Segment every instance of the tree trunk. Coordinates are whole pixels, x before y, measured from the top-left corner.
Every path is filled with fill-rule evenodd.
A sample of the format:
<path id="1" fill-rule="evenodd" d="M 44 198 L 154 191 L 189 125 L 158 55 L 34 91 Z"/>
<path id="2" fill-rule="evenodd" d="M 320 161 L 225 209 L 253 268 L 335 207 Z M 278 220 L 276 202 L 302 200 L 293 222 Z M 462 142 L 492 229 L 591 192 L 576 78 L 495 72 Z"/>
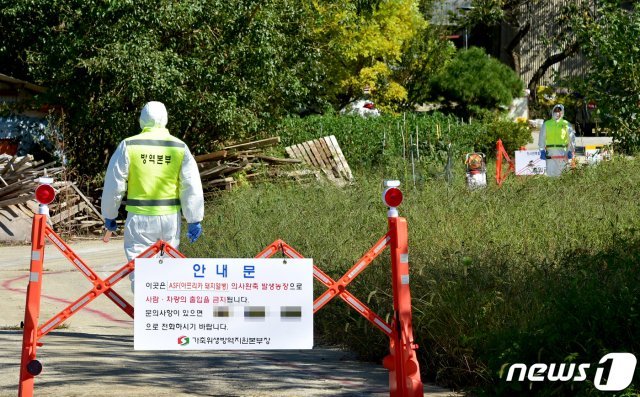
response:
<path id="1" fill-rule="evenodd" d="M 512 66 L 517 74 L 520 75 L 521 69 L 520 54 L 516 50 L 523 38 L 529 31 L 531 26 L 528 21 L 525 25 L 520 27 L 517 32 L 515 36 L 513 37 L 505 48 L 505 50 L 511 58 Z"/>
<path id="2" fill-rule="evenodd" d="M 580 46 L 580 42 L 575 42 L 567 47 L 562 51 L 551 56 L 544 61 L 544 62 L 536 71 L 529 82 L 528 87 L 530 91 L 530 96 L 533 101 L 537 100 L 536 95 L 537 87 L 540 81 L 549 68 L 555 64 L 560 62 L 565 59 L 578 52 Z"/>

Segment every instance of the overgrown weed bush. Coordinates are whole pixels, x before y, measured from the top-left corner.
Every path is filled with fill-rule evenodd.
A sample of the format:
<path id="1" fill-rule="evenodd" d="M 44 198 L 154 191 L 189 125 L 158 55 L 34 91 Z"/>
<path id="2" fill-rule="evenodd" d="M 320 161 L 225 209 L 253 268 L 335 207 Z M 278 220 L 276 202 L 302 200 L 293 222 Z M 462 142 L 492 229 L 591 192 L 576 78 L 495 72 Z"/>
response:
<path id="1" fill-rule="evenodd" d="M 394 169 L 398 159 L 411 160 L 412 151 L 416 163 L 419 155 L 423 166 L 446 161 L 448 145 L 452 144 L 453 155 L 457 158 L 470 151 L 478 151 L 494 156 L 497 139 L 502 139 L 506 149 L 512 151 L 531 141 L 531 132 L 526 124 L 511 122 L 487 110 L 480 118 L 467 123 L 453 116 L 436 113 L 431 114 L 409 113 L 366 118 L 355 116 L 329 115 L 300 118 L 287 118 L 280 123 L 277 132 L 286 146 L 334 134 L 348 162 L 352 167 L 367 170 L 373 167 L 386 167 Z"/>
<path id="2" fill-rule="evenodd" d="M 449 184 L 438 181 L 427 182 L 418 189 L 404 185 L 405 200 L 398 210 L 408 221 L 414 332 L 424 380 L 471 390 L 478 396 L 583 396 L 599 395 L 590 382 L 505 382 L 506 370 L 511 363 L 593 363 L 592 368 L 606 352 L 621 351 L 638 354 L 640 277 L 638 270 L 640 210 L 636 199 L 640 196 L 639 160 L 618 159 L 589 168 L 580 169 L 556 179 L 541 177 L 509 178 L 500 189 L 492 184 L 487 189 L 470 193 L 461 181 Z M 342 190 L 330 185 L 268 184 L 234 190 L 207 206 L 203 237 L 196 245 L 183 244 L 184 253 L 191 257 L 252 257 L 277 238 L 283 239 L 334 278 L 342 276 L 387 230 L 386 210 L 380 200 L 384 171 L 358 174 L 356 184 Z M 386 337 L 337 298 L 314 316 L 316 343 L 340 344 L 357 352 L 365 359 L 380 360 L 389 350 Z M 392 306 L 389 257 L 386 251 L 347 288 L 380 315 L 390 321 Z M 316 297 L 325 288 L 317 283 Z"/>

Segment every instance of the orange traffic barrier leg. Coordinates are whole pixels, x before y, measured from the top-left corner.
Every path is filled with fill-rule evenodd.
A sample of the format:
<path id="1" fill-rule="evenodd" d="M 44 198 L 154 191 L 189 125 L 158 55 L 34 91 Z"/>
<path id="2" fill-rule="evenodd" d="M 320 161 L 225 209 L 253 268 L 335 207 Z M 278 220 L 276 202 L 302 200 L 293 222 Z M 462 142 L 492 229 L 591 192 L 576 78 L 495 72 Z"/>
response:
<path id="1" fill-rule="evenodd" d="M 34 377 L 40 374 L 42 370 L 42 365 L 36 358 L 36 351 L 38 342 L 37 329 L 40 311 L 42 279 L 44 255 L 45 232 L 47 216 L 42 214 L 36 214 L 33 219 L 32 232 L 32 244 L 29 279 L 26 299 L 20 372 L 19 396 L 26 397 L 32 397 L 34 388 Z"/>
<path id="2" fill-rule="evenodd" d="M 502 143 L 501 139 L 498 139 L 496 146 L 496 182 L 500 187 L 504 181 L 511 172 L 515 172 L 515 165 L 508 155 Z M 507 161 L 508 167 L 507 171 L 503 175 L 502 164 L 503 157 Z"/>
<path id="3" fill-rule="evenodd" d="M 411 297 L 409 283 L 408 246 L 408 236 L 406 219 L 395 216 L 389 216 L 388 220 L 389 228 L 392 269 L 392 276 L 394 311 L 394 320 L 392 324 L 396 331 L 390 341 L 390 355 L 386 357 L 383 362 L 385 366 L 390 372 L 390 397 L 422 397 L 424 394 L 417 356 L 415 352 L 418 346 L 414 343 L 412 323 Z"/>
<path id="4" fill-rule="evenodd" d="M 46 224 L 47 216 L 45 212 L 34 216 L 32 230 L 32 247 L 29 282 L 27 290 L 20 370 L 19 397 L 32 397 L 34 393 L 34 378 L 42 372 L 42 365 L 36 358 L 36 349 L 43 344 L 38 340 L 50 332 L 99 296 L 104 294 L 133 319 L 135 309 L 121 296 L 111 288 L 134 269 L 134 260 L 130 261 L 106 279 L 101 278 Z M 43 273 L 45 238 L 51 240 L 64 256 L 93 284 L 92 288 L 81 297 L 54 316 L 39 326 L 39 319 Z M 139 257 L 151 257 L 159 253 L 174 258 L 184 258 L 184 255 L 164 241 L 158 241 L 142 253 Z"/>

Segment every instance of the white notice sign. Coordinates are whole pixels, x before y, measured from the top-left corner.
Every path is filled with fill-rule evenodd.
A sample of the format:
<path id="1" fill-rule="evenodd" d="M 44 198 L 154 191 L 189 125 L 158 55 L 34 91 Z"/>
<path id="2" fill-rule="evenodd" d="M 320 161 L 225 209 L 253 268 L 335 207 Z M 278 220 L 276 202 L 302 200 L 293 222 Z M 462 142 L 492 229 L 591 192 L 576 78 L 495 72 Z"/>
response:
<path id="1" fill-rule="evenodd" d="M 312 259 L 266 259 L 193 259 L 154 258 L 135 260 L 135 297 L 134 350 L 222 350 L 309 349 L 313 348 L 313 270 Z"/>
<path id="2" fill-rule="evenodd" d="M 520 150 L 515 152 L 515 175 L 544 175 L 546 167 L 546 161 L 540 159 L 540 150 Z"/>

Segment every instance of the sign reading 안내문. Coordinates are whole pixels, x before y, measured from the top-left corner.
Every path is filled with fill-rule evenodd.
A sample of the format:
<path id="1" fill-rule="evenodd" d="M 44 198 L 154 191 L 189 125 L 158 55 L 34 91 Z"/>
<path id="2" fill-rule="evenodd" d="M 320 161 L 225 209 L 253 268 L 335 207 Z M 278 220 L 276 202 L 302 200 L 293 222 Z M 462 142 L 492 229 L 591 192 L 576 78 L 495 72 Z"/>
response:
<path id="1" fill-rule="evenodd" d="M 313 270 L 312 259 L 307 258 L 301 259 L 195 259 L 154 258 L 135 260 L 135 293 L 134 350 L 251 350 L 274 349 L 311 349 L 313 345 Z"/>

